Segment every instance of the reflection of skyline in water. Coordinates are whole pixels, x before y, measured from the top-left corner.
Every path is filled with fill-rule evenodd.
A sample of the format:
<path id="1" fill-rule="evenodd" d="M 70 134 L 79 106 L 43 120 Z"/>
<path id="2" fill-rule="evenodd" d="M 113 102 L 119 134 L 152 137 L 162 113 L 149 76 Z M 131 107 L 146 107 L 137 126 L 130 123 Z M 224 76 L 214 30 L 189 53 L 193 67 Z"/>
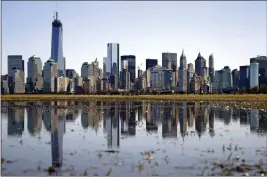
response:
<path id="1" fill-rule="evenodd" d="M 212 138 L 215 134 L 216 128 L 214 125 L 216 121 L 223 122 L 226 126 L 235 122 L 239 122 L 240 126 L 249 126 L 252 133 L 262 130 L 267 133 L 267 111 L 252 109 L 213 108 L 207 103 L 194 102 L 186 103 L 165 102 L 167 103 L 149 102 L 130 102 L 126 101 L 122 102 L 103 102 L 99 101 L 83 102 L 73 102 L 63 101 L 61 102 L 39 102 L 17 103 L 11 103 L 5 104 L 10 109 L 7 109 L 8 123 L 8 136 L 22 136 L 24 129 L 24 123 L 25 110 L 27 119 L 26 123 L 28 133 L 32 136 L 39 135 L 43 128 L 48 132 L 56 131 L 52 124 L 54 119 L 58 119 L 58 125 L 64 124 L 63 129 L 65 133 L 66 124 L 71 123 L 77 120 L 81 121 L 81 125 L 84 130 L 91 129 L 97 132 L 99 128 L 103 127 L 104 132 L 110 137 L 107 142 L 109 148 L 119 147 L 119 138 L 121 135 L 126 136 L 136 136 L 138 126 L 145 126 L 147 132 L 159 132 L 158 126 L 162 126 L 162 138 L 176 138 L 178 130 L 180 135 L 183 136 L 189 131 L 195 130 L 200 138 L 206 131 Z M 81 106 L 74 109 L 67 109 L 67 106 L 75 107 L 75 105 Z M 26 106 L 26 109 L 20 108 L 11 108 L 15 106 Z M 48 108 L 43 111 L 40 106 Z M 57 106 L 56 108 L 52 106 Z"/>

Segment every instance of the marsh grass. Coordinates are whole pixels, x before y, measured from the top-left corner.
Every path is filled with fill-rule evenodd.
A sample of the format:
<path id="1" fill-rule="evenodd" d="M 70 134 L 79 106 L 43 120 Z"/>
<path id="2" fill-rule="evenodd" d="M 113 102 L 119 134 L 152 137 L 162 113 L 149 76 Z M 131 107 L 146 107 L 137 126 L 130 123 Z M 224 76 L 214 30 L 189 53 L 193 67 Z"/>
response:
<path id="1" fill-rule="evenodd" d="M 18 94 L 10 95 L 12 94 L 8 95 L 2 95 L 1 98 L 2 101 L 37 101 L 60 100 L 149 100 L 172 101 L 244 101 L 263 102 L 267 102 L 267 94 L 218 94 L 206 95 L 188 94 L 184 95 L 184 94 L 162 95 L 76 95 L 54 94 L 37 94 L 39 95 L 31 94 Z"/>

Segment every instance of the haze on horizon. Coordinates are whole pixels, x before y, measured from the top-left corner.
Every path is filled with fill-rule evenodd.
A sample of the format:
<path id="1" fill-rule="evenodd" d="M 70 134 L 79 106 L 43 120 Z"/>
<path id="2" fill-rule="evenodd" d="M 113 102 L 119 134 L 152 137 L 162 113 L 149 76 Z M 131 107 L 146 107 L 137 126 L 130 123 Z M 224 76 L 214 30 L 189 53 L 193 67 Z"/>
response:
<path id="1" fill-rule="evenodd" d="M 27 63 L 30 56 L 35 55 L 40 56 L 43 64 L 50 58 L 51 52 L 51 35 L 53 16 L 56 9 L 59 14 L 59 18 L 63 24 L 63 53 L 66 58 L 66 69 L 74 69 L 80 74 L 82 62 L 91 62 L 98 58 L 101 69 L 103 59 L 107 54 L 107 43 L 120 43 L 120 55 L 136 55 L 137 66 L 143 63 L 141 69 L 145 69 L 145 59 L 150 58 L 156 58 L 161 66 L 161 58 L 162 52 L 173 52 L 177 53 L 179 59 L 183 49 L 187 58 L 187 63 L 194 63 L 200 50 L 202 56 L 207 60 L 209 55 L 213 53 L 215 61 L 215 70 L 221 69 L 225 66 L 230 66 L 231 69 L 239 68 L 240 65 L 248 65 L 250 58 L 258 55 L 262 55 L 266 56 L 266 26 L 267 16 L 266 12 L 267 6 L 267 1 L 221 2 L 212 1 L 206 2 L 193 2 L 171 1 L 165 2 L 155 1 L 147 2 L 121 1 L 97 2 L 83 1 L 78 2 L 70 1 L 58 1 L 58 10 L 55 1 L 29 2 L 13 2 L 3 1 L 2 6 L 2 74 L 7 74 L 7 55 L 22 55 L 25 62 L 25 68 L 27 72 Z"/>

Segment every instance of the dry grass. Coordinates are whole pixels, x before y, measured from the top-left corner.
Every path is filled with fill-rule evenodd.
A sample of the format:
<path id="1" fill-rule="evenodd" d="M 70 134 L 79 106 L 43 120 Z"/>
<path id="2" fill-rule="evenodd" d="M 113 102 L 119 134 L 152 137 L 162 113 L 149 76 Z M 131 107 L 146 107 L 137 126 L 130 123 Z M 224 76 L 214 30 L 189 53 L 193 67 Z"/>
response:
<path id="1" fill-rule="evenodd" d="M 266 102 L 267 104 L 267 94 L 245 94 L 241 95 L 237 94 L 233 95 L 229 94 L 211 95 L 197 95 L 193 94 L 183 95 L 179 94 L 175 95 L 124 95 L 72 95 L 50 94 L 36 95 L 32 94 L 18 94 L 14 95 L 2 95 L 1 97 L 1 101 L 37 101 L 60 100 L 151 100 L 174 101 L 233 101 L 231 102 L 236 101 L 259 102 Z"/>

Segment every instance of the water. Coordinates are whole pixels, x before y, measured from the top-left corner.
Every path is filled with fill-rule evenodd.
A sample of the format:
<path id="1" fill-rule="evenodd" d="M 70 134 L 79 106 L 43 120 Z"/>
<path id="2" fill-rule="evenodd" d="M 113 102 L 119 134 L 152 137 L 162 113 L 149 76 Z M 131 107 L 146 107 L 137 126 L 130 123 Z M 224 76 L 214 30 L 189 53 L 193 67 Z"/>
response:
<path id="1" fill-rule="evenodd" d="M 146 101 L 132 102 L 112 102 L 92 101 L 88 102 L 66 101 L 56 102 L 26 102 L 2 103 L 2 161 L 2 175 L 39 175 L 44 176 L 48 174 L 47 169 L 53 165 L 53 175 L 109 175 L 113 176 L 166 175 L 202 175 L 221 174 L 223 170 L 219 167 L 213 168 L 213 163 L 225 163 L 230 159 L 237 158 L 238 164 L 245 163 L 249 165 L 262 164 L 262 169 L 253 168 L 246 173 L 253 174 L 261 174 L 267 172 L 267 145 L 267 110 L 222 108 L 216 107 L 210 103 L 196 102 L 192 103 L 178 102 L 150 102 Z M 233 171 L 233 175 L 245 173 Z"/>

